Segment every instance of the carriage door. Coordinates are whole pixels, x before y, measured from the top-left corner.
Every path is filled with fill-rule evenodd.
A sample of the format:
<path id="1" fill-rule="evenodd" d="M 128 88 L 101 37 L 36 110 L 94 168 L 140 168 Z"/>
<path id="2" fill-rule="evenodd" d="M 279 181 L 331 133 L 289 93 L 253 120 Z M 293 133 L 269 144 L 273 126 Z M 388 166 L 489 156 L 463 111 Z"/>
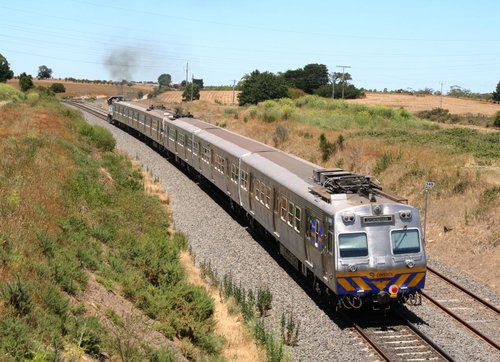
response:
<path id="1" fill-rule="evenodd" d="M 334 268 L 335 264 L 334 259 L 334 230 L 333 225 L 329 222 L 329 229 L 326 235 L 326 244 L 322 254 L 322 261 L 324 282 L 327 284 L 334 282 Z"/>
<path id="2" fill-rule="evenodd" d="M 309 265 L 317 272 L 322 268 L 322 252 L 324 248 L 324 239 L 323 224 L 319 218 L 315 216 L 308 212 L 307 222 L 308 224 L 308 232 L 306 235 L 306 251 L 307 261 Z"/>

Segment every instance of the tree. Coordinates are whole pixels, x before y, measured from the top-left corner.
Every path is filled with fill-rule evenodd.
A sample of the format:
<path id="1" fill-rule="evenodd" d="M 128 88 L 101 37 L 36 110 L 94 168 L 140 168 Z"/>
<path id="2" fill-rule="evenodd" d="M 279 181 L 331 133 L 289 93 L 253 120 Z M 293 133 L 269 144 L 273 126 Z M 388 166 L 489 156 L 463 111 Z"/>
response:
<path id="1" fill-rule="evenodd" d="M 256 104 L 264 100 L 282 98 L 287 97 L 287 87 L 284 77 L 276 75 L 270 72 L 264 72 L 262 73 L 256 70 L 249 75 L 245 75 L 241 85 L 241 92 L 238 97 L 239 101 L 239 105 L 252 104 Z"/>
<path id="2" fill-rule="evenodd" d="M 164 74 L 166 73 L 162 74 L 158 77 L 159 89 L 166 88 L 170 87 L 171 81 L 171 75 L 169 74 Z"/>
<path id="3" fill-rule="evenodd" d="M 329 81 L 328 70 L 326 65 L 320 64 L 309 64 L 304 67 L 304 84 L 305 88 L 303 89 L 306 93 L 313 94 L 314 90 L 318 88 L 322 85 L 326 85 Z"/>
<path id="4" fill-rule="evenodd" d="M 328 70 L 326 65 L 320 64 L 309 64 L 301 68 L 294 70 L 289 70 L 282 74 L 283 77 L 286 81 L 290 87 L 301 89 L 305 92 L 309 94 L 313 94 L 315 90 L 319 88 L 320 86 L 328 84 L 329 79 L 328 74 Z"/>
<path id="5" fill-rule="evenodd" d="M 38 79 L 47 79 L 51 78 L 52 74 L 52 69 L 49 68 L 45 65 L 41 65 L 43 66 L 39 66 L 38 75 Z"/>
<path id="6" fill-rule="evenodd" d="M 13 72 L 10 68 L 10 66 L 6 58 L 1 54 L 0 55 L 0 82 L 4 83 L 8 80 L 13 78 Z"/>
<path id="7" fill-rule="evenodd" d="M 492 93 L 492 99 L 495 101 L 500 101 L 500 80 L 497 84 L 496 89 L 497 90 Z"/>
<path id="8" fill-rule="evenodd" d="M 182 95 L 182 101 L 198 100 L 200 97 L 200 90 L 199 86 L 195 83 L 190 83 L 185 89 Z"/>
<path id="9" fill-rule="evenodd" d="M 33 87 L 32 77 L 31 75 L 27 75 L 24 71 L 19 77 L 19 85 L 22 91 L 26 92 L 28 90 Z"/>
<path id="10" fill-rule="evenodd" d="M 55 93 L 64 93 L 66 91 L 65 86 L 61 83 L 54 83 L 50 86 L 50 90 Z"/>
<path id="11" fill-rule="evenodd" d="M 193 83 L 197 84 L 200 89 L 203 89 L 204 88 L 204 84 L 203 79 L 193 79 Z"/>

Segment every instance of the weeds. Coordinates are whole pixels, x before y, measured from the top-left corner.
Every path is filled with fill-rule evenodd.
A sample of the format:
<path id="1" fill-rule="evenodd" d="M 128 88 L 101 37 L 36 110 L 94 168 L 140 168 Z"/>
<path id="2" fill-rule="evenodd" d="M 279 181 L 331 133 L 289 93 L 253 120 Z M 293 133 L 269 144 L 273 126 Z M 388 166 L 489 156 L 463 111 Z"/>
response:
<path id="1" fill-rule="evenodd" d="M 264 320 L 271 307 L 273 297 L 271 292 L 268 287 L 259 287 L 255 293 L 251 289 L 247 291 L 240 284 L 236 284 L 231 275 L 224 275 L 221 282 L 216 272 L 209 262 L 202 261 L 200 264 L 201 275 L 213 285 L 218 287 L 221 297 L 228 299 L 232 298 L 240 308 L 245 323 L 250 326 L 253 336 L 258 343 L 265 347 L 268 361 L 283 361 L 285 357 L 284 350 L 284 344 L 291 346 L 297 345 L 300 325 L 295 322 L 292 315 L 287 319 L 282 314 L 282 338 L 277 340 L 272 332 L 268 332 L 265 326 Z"/>
<path id="2" fill-rule="evenodd" d="M 16 311 L 18 316 L 24 316 L 28 315 L 31 311 L 33 306 L 32 301 L 28 287 L 26 283 L 21 280 L 19 275 L 16 276 L 16 281 L 7 284 L 2 287 L 2 296 L 5 302 L 13 307 Z"/>

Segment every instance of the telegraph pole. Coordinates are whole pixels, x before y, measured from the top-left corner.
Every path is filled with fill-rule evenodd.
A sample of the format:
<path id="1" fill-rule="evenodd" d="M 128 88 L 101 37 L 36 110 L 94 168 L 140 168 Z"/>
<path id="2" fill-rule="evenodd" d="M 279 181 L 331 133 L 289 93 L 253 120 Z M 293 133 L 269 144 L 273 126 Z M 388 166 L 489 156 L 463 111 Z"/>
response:
<path id="1" fill-rule="evenodd" d="M 345 68 L 351 68 L 351 66 L 341 65 L 337 65 L 338 68 L 342 68 L 342 99 L 344 99 L 345 82 L 344 80 Z"/>
<path id="2" fill-rule="evenodd" d="M 236 104 L 235 103 L 235 88 L 236 80 L 233 80 L 232 95 L 232 105 Z"/>
<path id="3" fill-rule="evenodd" d="M 188 61 L 186 64 L 186 88 L 188 84 Z"/>
<path id="4" fill-rule="evenodd" d="M 334 94 L 335 78 L 335 74 L 333 71 L 331 76 L 332 78 L 332 99 L 335 99 Z"/>
<path id="5" fill-rule="evenodd" d="M 191 102 L 193 101 L 193 97 L 194 83 L 194 74 L 192 74 L 192 78 L 191 89 Z"/>
<path id="6" fill-rule="evenodd" d="M 443 94 L 443 83 L 445 82 L 441 81 L 440 86 L 441 84 L 440 97 L 440 107 L 442 110 Z"/>

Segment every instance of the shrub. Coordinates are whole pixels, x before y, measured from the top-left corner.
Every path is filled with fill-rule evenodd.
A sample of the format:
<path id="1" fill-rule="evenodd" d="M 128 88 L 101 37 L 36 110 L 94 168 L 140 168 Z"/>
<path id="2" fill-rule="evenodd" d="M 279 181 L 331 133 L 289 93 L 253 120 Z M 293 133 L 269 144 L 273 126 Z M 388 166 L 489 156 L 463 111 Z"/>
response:
<path id="1" fill-rule="evenodd" d="M 31 88 L 33 87 L 32 75 L 27 75 L 24 71 L 19 77 L 19 83 L 20 89 L 24 92 L 25 92 Z"/>
<path id="2" fill-rule="evenodd" d="M 98 148 L 104 151 L 112 151 L 115 147 L 116 141 L 110 131 L 109 131 L 103 127 L 96 125 L 91 125 L 87 123 L 83 123 L 78 132 L 83 136 L 87 138 Z"/>
<path id="3" fill-rule="evenodd" d="M 56 93 L 62 93 L 66 92 L 66 90 L 64 84 L 60 83 L 53 83 L 50 87 L 49 89 L 53 92 Z"/>
<path id="4" fill-rule="evenodd" d="M 19 315 L 23 316 L 29 314 L 32 308 L 32 300 L 28 288 L 27 284 L 21 281 L 21 280 L 18 274 L 15 282 L 9 283 L 2 287 L 2 296 L 6 303 L 11 305 L 17 311 Z"/>
<path id="5" fill-rule="evenodd" d="M 493 126 L 494 125 L 496 127 L 500 127 L 500 111 L 497 111 L 495 115 L 494 122 Z"/>
<path id="6" fill-rule="evenodd" d="M 329 142 L 323 132 L 320 136 L 320 143 L 319 147 L 322 154 L 322 158 L 323 162 L 327 161 L 329 159 L 330 155 L 336 151 L 336 144 Z"/>
<path id="7" fill-rule="evenodd" d="M 273 135 L 273 140 L 275 147 L 289 139 L 289 131 L 287 127 L 281 124 L 277 126 Z"/>

